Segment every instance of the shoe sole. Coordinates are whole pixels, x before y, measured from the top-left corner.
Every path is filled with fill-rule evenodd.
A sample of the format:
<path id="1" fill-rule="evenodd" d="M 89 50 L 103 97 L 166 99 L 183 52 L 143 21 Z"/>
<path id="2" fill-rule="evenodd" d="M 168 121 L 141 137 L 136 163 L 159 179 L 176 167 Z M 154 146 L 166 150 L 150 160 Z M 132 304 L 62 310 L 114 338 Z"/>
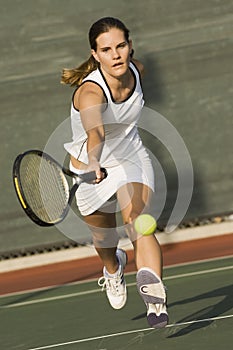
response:
<path id="1" fill-rule="evenodd" d="M 166 301 L 166 295 L 163 284 L 160 278 L 153 272 L 146 268 L 142 268 L 144 269 L 139 270 L 137 274 L 137 285 L 138 291 L 146 305 L 149 303 L 154 304 L 164 304 Z M 147 315 L 147 320 L 151 328 L 164 328 L 168 323 L 168 317 L 167 313 L 162 313 L 158 316 L 153 311 Z M 150 292 L 154 295 L 149 294 Z"/>
<path id="2" fill-rule="evenodd" d="M 153 273 L 148 269 L 146 268 L 142 268 L 144 269 L 139 270 L 137 274 L 137 287 L 138 291 L 146 305 L 148 303 L 154 304 L 159 303 L 157 304 L 162 304 L 166 302 L 166 295 L 163 284 L 160 278 Z"/>
<path id="3" fill-rule="evenodd" d="M 163 328 L 167 325 L 169 320 L 168 319 L 168 315 L 166 313 L 162 313 L 158 316 L 154 313 L 150 313 L 147 317 L 148 322 L 151 327 L 154 328 Z"/>

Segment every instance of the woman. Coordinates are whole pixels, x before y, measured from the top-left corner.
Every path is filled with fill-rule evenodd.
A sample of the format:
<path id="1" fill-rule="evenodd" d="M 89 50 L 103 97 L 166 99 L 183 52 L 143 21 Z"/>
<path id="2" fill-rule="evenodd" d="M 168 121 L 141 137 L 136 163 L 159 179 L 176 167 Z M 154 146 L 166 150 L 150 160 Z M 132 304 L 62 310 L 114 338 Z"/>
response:
<path id="1" fill-rule="evenodd" d="M 79 67 L 71 70 L 63 69 L 62 82 L 77 87 L 73 95 L 71 110 L 71 120 L 73 135 L 73 141 L 64 145 L 70 156 L 70 168 L 77 173 L 92 171 L 96 171 L 96 184 L 82 184 L 76 193 L 77 204 L 81 213 L 92 232 L 94 245 L 103 263 L 103 277 L 99 281 L 99 285 L 106 287 L 106 291 L 109 302 L 114 309 L 120 309 L 125 305 L 127 298 L 126 285 L 123 272 L 127 261 L 126 251 L 117 248 L 118 240 L 116 218 L 116 199 L 119 206 L 124 224 L 134 247 L 135 261 L 137 268 L 137 285 L 139 293 L 146 305 L 148 323 L 153 327 L 164 327 L 168 321 L 168 317 L 166 309 L 166 296 L 161 278 L 162 272 L 162 260 L 160 247 L 154 235 L 146 236 L 138 236 L 133 229 L 133 222 L 141 213 L 148 210 L 151 195 L 154 189 L 154 176 L 151 162 L 138 134 L 137 125 L 141 110 L 144 104 L 140 78 L 143 73 L 143 65 L 138 61 L 132 58 L 133 54 L 132 42 L 129 38 L 129 31 L 119 19 L 108 17 L 99 20 L 92 25 L 89 32 L 89 40 L 91 48 L 91 57 Z M 100 167 L 106 168 L 108 175 L 105 179 Z"/>

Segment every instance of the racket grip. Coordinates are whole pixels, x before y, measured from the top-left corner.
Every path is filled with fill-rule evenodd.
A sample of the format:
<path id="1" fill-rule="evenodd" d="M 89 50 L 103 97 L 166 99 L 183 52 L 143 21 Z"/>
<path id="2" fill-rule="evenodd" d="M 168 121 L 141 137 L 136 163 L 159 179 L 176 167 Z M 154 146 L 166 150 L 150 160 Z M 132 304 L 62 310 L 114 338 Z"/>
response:
<path id="1" fill-rule="evenodd" d="M 96 172 L 94 171 L 90 171 L 92 172 L 85 173 L 78 176 L 82 179 L 82 181 L 89 183 L 92 183 L 95 179 L 96 181 Z M 104 174 L 104 178 L 108 177 L 107 176 L 107 170 L 104 168 L 102 168 L 100 169 L 103 174 Z"/>
<path id="2" fill-rule="evenodd" d="M 106 169 L 101 167 L 100 169 L 104 176 L 105 179 L 108 175 L 107 170 Z"/>

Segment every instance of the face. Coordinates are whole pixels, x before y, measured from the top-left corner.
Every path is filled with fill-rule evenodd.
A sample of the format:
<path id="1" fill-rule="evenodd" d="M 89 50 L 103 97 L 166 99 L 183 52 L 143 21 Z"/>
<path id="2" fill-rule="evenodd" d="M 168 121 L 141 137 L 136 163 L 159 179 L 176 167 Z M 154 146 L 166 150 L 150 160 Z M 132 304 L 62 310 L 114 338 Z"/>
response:
<path id="1" fill-rule="evenodd" d="M 96 38 L 97 47 L 96 51 L 92 50 L 92 54 L 94 57 L 100 64 L 102 71 L 111 76 L 116 77 L 120 77 L 124 75 L 127 71 L 129 66 L 130 54 L 132 47 L 132 43 L 125 40 L 124 32 L 116 28 L 111 28 L 109 31 L 98 36 L 97 40 Z"/>

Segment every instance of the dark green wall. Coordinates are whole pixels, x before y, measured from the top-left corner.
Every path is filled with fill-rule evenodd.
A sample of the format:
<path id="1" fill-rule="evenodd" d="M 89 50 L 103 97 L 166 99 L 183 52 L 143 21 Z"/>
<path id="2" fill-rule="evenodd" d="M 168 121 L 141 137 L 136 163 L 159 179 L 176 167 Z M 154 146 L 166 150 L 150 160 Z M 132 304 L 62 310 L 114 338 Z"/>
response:
<path id="1" fill-rule="evenodd" d="M 55 229 L 41 229 L 30 222 L 24 215 L 16 199 L 11 179 L 12 163 L 17 154 L 27 149 L 44 147 L 54 130 L 69 115 L 69 106 L 72 89 L 59 84 L 60 74 L 62 67 L 71 67 L 79 63 L 89 55 L 87 32 L 91 23 L 100 17 L 109 15 L 121 18 L 131 30 L 136 55 L 145 65 L 147 74 L 144 83 L 146 106 L 159 112 L 171 122 L 181 135 L 189 151 L 193 164 L 195 180 L 194 194 L 187 216 L 189 218 L 233 211 L 232 192 L 233 188 L 232 127 L 232 115 L 233 73 L 232 69 L 233 47 L 233 2 L 226 0 L 153 0 L 144 1 L 74 0 L 37 0 L 36 2 L 28 0 L 1 0 L 0 25 L 0 45 L 1 49 L 0 72 L 0 93 L 1 111 L 0 124 L 1 152 L 0 203 L 1 207 L 0 220 L 0 251 L 55 241 L 64 241 L 63 235 Z M 177 181 L 173 162 L 162 145 L 158 146 L 157 141 L 144 133 L 145 142 L 162 164 L 167 177 L 169 193 L 164 215 L 168 215 L 175 198 Z"/>

